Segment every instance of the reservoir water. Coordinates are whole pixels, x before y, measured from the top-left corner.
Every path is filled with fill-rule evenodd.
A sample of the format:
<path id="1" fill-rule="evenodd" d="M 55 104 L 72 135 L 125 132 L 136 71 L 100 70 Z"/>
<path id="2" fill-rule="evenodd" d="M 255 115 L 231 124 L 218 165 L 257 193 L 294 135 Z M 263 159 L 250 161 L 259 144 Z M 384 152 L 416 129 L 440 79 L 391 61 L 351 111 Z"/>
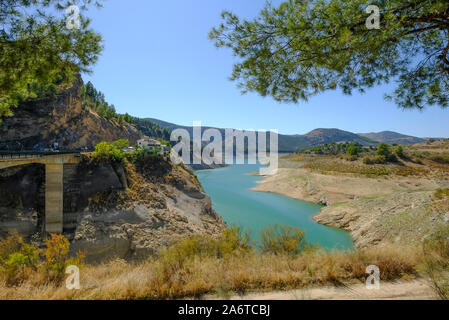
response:
<path id="1" fill-rule="evenodd" d="M 260 165 L 243 164 L 245 165 L 234 165 L 223 168 L 195 172 L 207 193 L 211 197 L 214 209 L 219 213 L 228 224 L 234 223 L 245 230 L 250 230 L 252 238 L 259 240 L 259 231 L 277 222 L 281 225 L 296 226 L 306 232 L 306 239 L 310 242 L 317 243 L 327 249 L 335 249 L 340 250 L 353 249 L 353 241 L 347 232 L 318 224 L 311 218 L 319 213 L 321 206 L 297 200 L 277 194 L 256 192 L 249 190 L 257 186 L 256 181 L 264 178 L 247 174 L 258 172 Z"/>

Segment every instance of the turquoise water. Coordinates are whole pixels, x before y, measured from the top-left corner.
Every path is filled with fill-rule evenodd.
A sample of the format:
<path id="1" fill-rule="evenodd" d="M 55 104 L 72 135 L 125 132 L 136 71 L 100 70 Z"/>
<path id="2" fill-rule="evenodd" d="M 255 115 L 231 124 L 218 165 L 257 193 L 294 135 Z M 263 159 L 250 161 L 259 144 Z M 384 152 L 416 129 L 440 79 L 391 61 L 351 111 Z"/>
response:
<path id="1" fill-rule="evenodd" d="M 230 226 L 231 222 L 247 230 L 251 230 L 252 237 L 259 240 L 259 231 L 277 222 L 282 225 L 296 226 L 304 230 L 308 241 L 319 244 L 327 249 L 336 249 L 340 250 L 353 249 L 353 241 L 347 232 L 318 224 L 311 218 L 320 211 L 321 206 L 289 198 L 278 194 L 256 192 L 249 190 L 257 186 L 256 182 L 263 178 L 247 174 L 259 171 L 260 165 L 234 165 L 229 167 L 195 172 L 199 180 L 212 200 L 214 208 Z"/>

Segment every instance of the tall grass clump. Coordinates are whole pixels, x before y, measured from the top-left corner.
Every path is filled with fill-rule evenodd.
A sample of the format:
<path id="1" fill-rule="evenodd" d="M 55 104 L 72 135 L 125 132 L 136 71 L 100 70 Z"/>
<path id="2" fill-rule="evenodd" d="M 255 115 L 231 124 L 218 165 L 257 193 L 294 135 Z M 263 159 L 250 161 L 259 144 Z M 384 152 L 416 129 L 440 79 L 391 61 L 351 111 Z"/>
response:
<path id="1" fill-rule="evenodd" d="M 423 265 L 424 272 L 429 276 L 432 285 L 435 291 L 441 299 L 449 300 L 449 227 L 447 226 L 435 233 L 424 242 L 424 257 L 425 257 Z"/>
<path id="2" fill-rule="evenodd" d="M 294 226 L 290 226 L 280 225 L 276 223 L 272 226 L 265 227 L 265 230 L 261 230 L 260 233 L 262 243 L 261 246 L 261 251 L 264 253 L 269 253 L 277 255 L 287 254 L 288 255 L 296 255 L 301 253 L 308 249 L 311 249 L 311 245 L 306 241 L 305 236 L 305 232 Z"/>
<path id="3" fill-rule="evenodd" d="M 220 237 L 216 238 L 200 235 L 196 235 L 178 242 L 167 249 L 163 249 L 158 256 L 158 260 L 163 263 L 166 267 L 172 271 L 182 268 L 187 261 L 194 259 L 210 258 L 225 259 L 234 256 L 244 256 L 251 253 L 253 249 L 250 242 L 251 242 L 248 232 L 243 232 L 240 227 L 233 225 L 230 228 L 226 229 Z"/>

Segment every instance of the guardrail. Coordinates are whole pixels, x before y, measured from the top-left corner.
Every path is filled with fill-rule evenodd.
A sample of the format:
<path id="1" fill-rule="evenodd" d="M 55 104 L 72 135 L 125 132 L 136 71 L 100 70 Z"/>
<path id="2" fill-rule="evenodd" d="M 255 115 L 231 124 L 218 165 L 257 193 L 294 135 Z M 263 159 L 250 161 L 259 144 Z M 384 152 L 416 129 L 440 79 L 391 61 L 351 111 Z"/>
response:
<path id="1" fill-rule="evenodd" d="M 63 151 L 0 151 L 0 159 L 23 159 L 41 157 L 45 156 L 60 155 L 75 154 L 79 154 L 83 151 L 77 150 L 65 150 Z"/>

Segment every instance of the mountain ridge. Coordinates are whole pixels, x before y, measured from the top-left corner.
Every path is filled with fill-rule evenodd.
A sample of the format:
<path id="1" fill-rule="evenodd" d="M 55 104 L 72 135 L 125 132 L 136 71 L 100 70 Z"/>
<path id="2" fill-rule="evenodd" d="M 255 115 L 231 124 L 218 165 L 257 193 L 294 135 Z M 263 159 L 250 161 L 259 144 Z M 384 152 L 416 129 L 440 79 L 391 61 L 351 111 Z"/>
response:
<path id="1" fill-rule="evenodd" d="M 391 144 L 395 143 L 398 144 L 413 144 L 426 142 L 428 139 L 421 138 L 402 134 L 396 132 L 390 131 L 381 131 L 383 132 L 373 133 L 360 133 L 357 135 L 361 136 L 380 142 Z"/>
<path id="2" fill-rule="evenodd" d="M 384 131 L 376 133 L 366 133 L 358 134 L 336 128 L 317 128 L 305 134 L 297 134 L 291 135 L 279 134 L 279 153 L 295 152 L 307 148 L 333 142 L 357 142 L 364 146 L 377 145 L 380 143 L 397 144 L 412 144 L 426 142 L 427 139 L 410 136 L 391 131 Z M 193 127 L 189 126 L 184 126 L 153 118 L 145 118 L 144 120 L 154 123 L 168 130 L 183 129 L 187 130 L 192 137 Z M 203 132 L 208 129 L 216 129 L 220 131 L 224 137 L 225 128 L 219 128 L 206 126 L 201 128 Z"/>

